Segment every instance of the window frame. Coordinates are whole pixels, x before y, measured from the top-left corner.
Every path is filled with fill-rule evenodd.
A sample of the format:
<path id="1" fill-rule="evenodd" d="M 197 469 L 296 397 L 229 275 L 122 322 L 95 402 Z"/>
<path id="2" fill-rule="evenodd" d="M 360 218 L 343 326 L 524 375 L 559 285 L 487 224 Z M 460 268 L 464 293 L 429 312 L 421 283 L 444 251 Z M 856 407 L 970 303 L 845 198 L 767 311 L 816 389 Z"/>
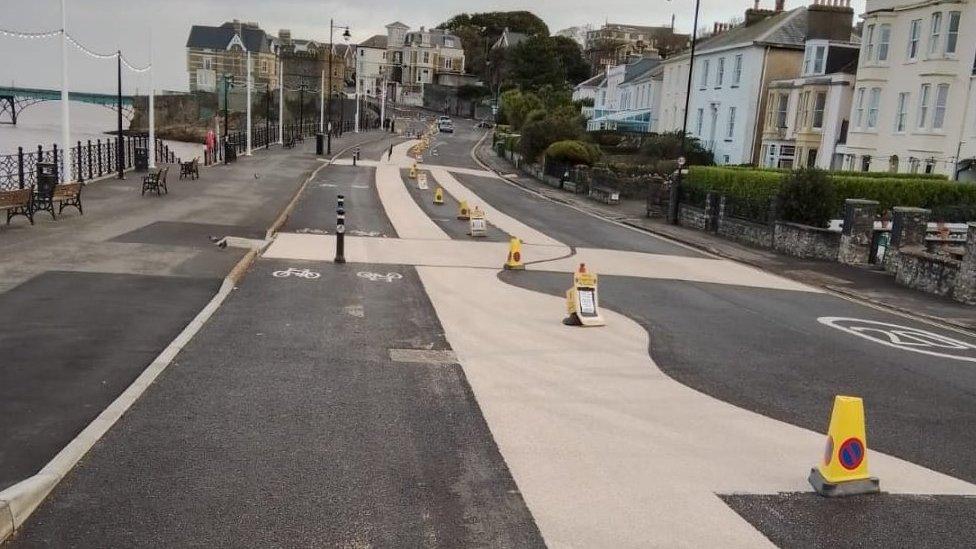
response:
<path id="1" fill-rule="evenodd" d="M 874 87 L 876 88 L 871 88 L 868 105 L 867 129 L 877 130 L 878 120 L 881 98 L 881 88 Z"/>
<path id="2" fill-rule="evenodd" d="M 944 131 L 945 127 L 945 120 L 948 110 L 949 100 L 950 84 L 944 83 L 937 85 L 933 112 L 932 127 L 933 131 Z"/>
<path id="3" fill-rule="evenodd" d="M 946 36 L 944 52 L 946 56 L 955 57 L 958 47 L 959 30 L 961 23 L 961 11 L 949 11 L 947 19 L 948 23 L 946 27 Z M 953 18 L 955 21 L 955 29 L 953 32 Z M 950 42 L 952 46 L 950 51 Z"/>
<path id="4" fill-rule="evenodd" d="M 740 53 L 735 55 L 735 60 L 733 74 L 733 78 L 732 87 L 736 87 L 740 84 L 741 80 L 743 64 L 743 54 Z"/>
<path id="5" fill-rule="evenodd" d="M 875 47 L 874 40 L 876 25 L 877 24 L 873 23 L 866 26 L 865 31 L 865 38 L 864 42 L 865 52 L 865 58 L 864 60 L 865 64 L 869 63 L 874 60 L 874 51 Z"/>
<path id="6" fill-rule="evenodd" d="M 811 124 L 811 128 L 822 130 L 823 126 L 826 105 L 827 93 L 824 91 L 819 91 L 814 94 L 813 113 Z"/>
<path id="7" fill-rule="evenodd" d="M 729 106 L 729 116 L 727 124 L 727 133 L 726 137 L 730 140 L 734 138 L 735 120 L 736 110 L 737 110 L 736 106 Z"/>
<path id="8" fill-rule="evenodd" d="M 930 20 L 930 30 L 927 55 L 930 57 L 935 57 L 939 55 L 939 50 L 942 32 L 941 31 L 943 16 L 942 12 L 938 11 L 932 13 Z"/>
<path id="9" fill-rule="evenodd" d="M 910 21 L 907 46 L 907 52 L 906 52 L 908 61 L 914 61 L 918 59 L 918 56 L 921 37 L 921 27 L 922 19 L 915 19 Z"/>
<path id="10" fill-rule="evenodd" d="M 908 107 L 910 100 L 910 92 L 900 92 L 898 96 L 895 116 L 894 133 L 905 133 L 907 130 L 907 123 Z"/>
<path id="11" fill-rule="evenodd" d="M 923 83 L 920 85 L 919 104 L 917 115 L 917 120 L 916 127 L 919 129 L 927 128 L 929 111 L 929 104 L 931 97 L 931 93 L 932 83 Z"/>
<path id="12" fill-rule="evenodd" d="M 866 87 L 859 87 L 856 93 L 855 109 L 856 117 L 856 123 L 855 127 L 859 129 L 863 128 L 864 116 L 864 101 L 866 93 Z"/>
<path id="13" fill-rule="evenodd" d="M 703 71 L 700 78 L 700 82 L 699 86 L 701 90 L 707 89 L 710 72 L 710 59 L 703 59 Z"/>
<path id="14" fill-rule="evenodd" d="M 725 57 L 720 57 L 717 64 L 716 79 L 716 88 L 720 88 L 724 85 L 725 62 Z"/>
<path id="15" fill-rule="evenodd" d="M 890 52 L 891 26 L 890 24 L 882 24 L 879 26 L 878 39 L 878 45 L 876 49 L 876 62 L 886 62 L 889 60 Z M 884 57 L 881 56 L 883 50 L 884 54 Z"/>

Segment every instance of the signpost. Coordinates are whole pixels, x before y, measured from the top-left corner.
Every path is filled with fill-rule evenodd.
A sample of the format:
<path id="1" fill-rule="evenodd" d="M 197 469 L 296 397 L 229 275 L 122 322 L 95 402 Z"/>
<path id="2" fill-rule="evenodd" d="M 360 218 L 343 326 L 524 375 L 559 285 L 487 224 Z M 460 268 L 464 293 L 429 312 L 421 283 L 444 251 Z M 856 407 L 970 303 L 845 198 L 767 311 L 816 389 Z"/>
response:
<path id="1" fill-rule="evenodd" d="M 573 278 L 573 286 L 566 293 L 568 317 L 562 322 L 567 325 L 578 326 L 604 326 L 605 322 L 599 313 L 598 288 L 597 274 L 587 272 L 585 265 L 581 263 Z"/>

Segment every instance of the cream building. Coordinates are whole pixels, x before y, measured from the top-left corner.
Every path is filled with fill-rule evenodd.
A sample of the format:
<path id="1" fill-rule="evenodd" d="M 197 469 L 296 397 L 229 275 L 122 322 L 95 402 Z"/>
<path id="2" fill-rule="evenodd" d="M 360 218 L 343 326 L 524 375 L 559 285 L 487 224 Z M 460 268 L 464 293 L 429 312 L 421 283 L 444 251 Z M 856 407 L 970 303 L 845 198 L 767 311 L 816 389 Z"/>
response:
<path id="1" fill-rule="evenodd" d="M 845 169 L 860 171 L 879 171 L 944 174 L 952 178 L 976 180 L 973 158 L 976 154 L 976 98 L 973 93 L 976 49 L 976 3 L 972 0 L 909 2 L 902 0 L 868 0 L 864 20 L 861 57 L 850 115 L 850 128 L 846 146 L 842 148 Z"/>

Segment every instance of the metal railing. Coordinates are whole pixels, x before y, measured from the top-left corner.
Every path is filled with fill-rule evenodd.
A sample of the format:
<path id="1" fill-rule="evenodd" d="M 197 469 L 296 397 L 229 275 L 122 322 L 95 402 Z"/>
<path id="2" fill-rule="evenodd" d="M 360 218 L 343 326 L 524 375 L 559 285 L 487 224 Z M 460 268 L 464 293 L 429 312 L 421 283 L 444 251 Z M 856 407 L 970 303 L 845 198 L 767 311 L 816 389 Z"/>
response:
<path id="1" fill-rule="evenodd" d="M 107 176 L 118 172 L 118 165 L 120 161 L 124 170 L 134 168 L 136 148 L 148 148 L 148 136 L 123 136 L 123 137 L 89 140 L 85 142 L 77 141 L 75 146 L 70 148 L 68 156 L 68 172 L 71 180 L 82 182 Z M 0 156 L 0 190 L 23 189 L 37 184 L 37 164 L 45 162 L 58 164 L 59 173 L 64 173 L 65 168 L 63 151 L 56 144 L 48 149 L 39 144 L 36 150 L 25 151 L 22 147 L 18 147 L 18 153 Z M 154 153 L 155 161 L 162 163 L 175 163 L 181 161 L 166 144 L 157 139 Z M 120 146 L 122 154 L 120 160 L 118 153 Z"/>

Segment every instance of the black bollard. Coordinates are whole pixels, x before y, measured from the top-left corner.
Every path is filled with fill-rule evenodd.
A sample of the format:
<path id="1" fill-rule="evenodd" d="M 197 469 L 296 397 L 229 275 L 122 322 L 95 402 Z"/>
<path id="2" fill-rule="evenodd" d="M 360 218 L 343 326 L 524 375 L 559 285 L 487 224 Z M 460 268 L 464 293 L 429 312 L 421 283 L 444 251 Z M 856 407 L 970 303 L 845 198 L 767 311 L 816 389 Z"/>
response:
<path id="1" fill-rule="evenodd" d="M 336 237 L 336 247 L 334 263 L 339 264 L 345 264 L 344 251 L 345 216 L 344 208 L 339 207 L 336 212 L 337 214 Z"/>

